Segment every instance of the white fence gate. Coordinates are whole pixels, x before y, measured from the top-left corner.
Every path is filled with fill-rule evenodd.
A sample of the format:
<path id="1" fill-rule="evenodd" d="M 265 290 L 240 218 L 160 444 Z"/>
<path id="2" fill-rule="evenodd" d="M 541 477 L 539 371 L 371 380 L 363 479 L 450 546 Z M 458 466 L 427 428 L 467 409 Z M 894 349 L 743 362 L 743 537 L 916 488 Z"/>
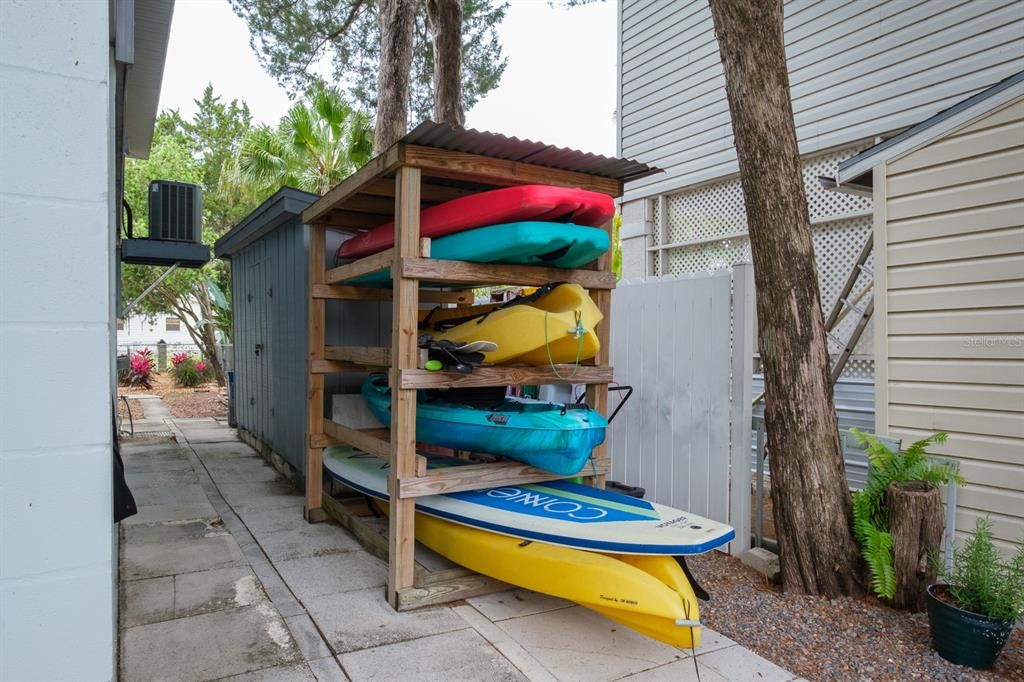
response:
<path id="1" fill-rule="evenodd" d="M 648 499 L 733 525 L 738 539 L 729 548 L 735 554 L 749 548 L 750 528 L 751 359 L 753 354 L 753 272 L 750 264 L 738 264 L 730 270 L 619 283 L 612 296 L 611 360 L 617 384 L 633 386 L 634 395 L 610 426 L 608 439 L 613 479 L 646 488 Z M 609 401 L 614 410 L 615 392 Z"/>

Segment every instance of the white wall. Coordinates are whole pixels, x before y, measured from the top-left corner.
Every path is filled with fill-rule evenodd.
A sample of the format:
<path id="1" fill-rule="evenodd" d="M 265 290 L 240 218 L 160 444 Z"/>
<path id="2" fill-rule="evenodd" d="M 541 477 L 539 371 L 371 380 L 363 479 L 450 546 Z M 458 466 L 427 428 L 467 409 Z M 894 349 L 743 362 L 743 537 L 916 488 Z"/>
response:
<path id="1" fill-rule="evenodd" d="M 113 322 L 111 315 L 112 97 L 107 1 L 0 1 L 0 360 L 0 680 L 112 679 L 114 675 L 114 529 L 111 516 L 111 393 Z"/>
<path id="2" fill-rule="evenodd" d="M 194 341 L 187 331 L 184 322 L 180 323 L 178 331 L 167 331 L 166 326 L 167 317 L 174 317 L 165 314 L 160 314 L 151 318 L 144 315 L 135 315 L 125 319 L 123 329 L 116 332 L 117 346 L 137 346 L 142 345 L 153 346 L 161 340 L 170 345 L 186 344 L 194 345 Z"/>

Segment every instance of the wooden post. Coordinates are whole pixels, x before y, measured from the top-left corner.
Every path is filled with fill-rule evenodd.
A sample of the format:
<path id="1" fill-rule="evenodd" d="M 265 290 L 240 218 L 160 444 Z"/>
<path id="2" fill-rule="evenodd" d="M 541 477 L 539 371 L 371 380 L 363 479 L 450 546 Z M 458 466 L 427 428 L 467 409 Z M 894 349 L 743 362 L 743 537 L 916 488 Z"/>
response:
<path id="1" fill-rule="evenodd" d="M 391 377 L 392 394 L 391 453 L 388 487 L 390 499 L 389 526 L 389 565 L 387 589 L 388 602 L 395 608 L 399 608 L 399 592 L 414 585 L 415 513 L 415 499 L 400 499 L 400 480 L 416 476 L 416 389 L 400 389 L 400 374 L 402 369 L 417 368 L 419 355 L 417 346 L 419 281 L 402 277 L 402 258 L 420 257 L 419 225 L 421 172 L 418 168 L 400 167 L 396 173 L 394 261 L 392 265 L 393 285 L 393 323 Z"/>
<path id="2" fill-rule="evenodd" d="M 307 452 L 305 472 L 306 484 L 306 494 L 304 516 L 308 522 L 324 521 L 325 516 L 322 510 L 322 485 L 323 447 L 314 447 L 315 439 L 322 441 L 323 432 L 324 390 L 324 374 L 312 372 L 314 364 L 325 359 L 325 299 L 311 297 L 317 285 L 324 285 L 326 268 L 325 254 L 326 244 L 326 228 L 322 223 L 310 226 L 309 263 L 310 301 L 308 313 L 308 336 L 309 352 L 307 366 L 308 375 L 307 416 Z"/>
<path id="3" fill-rule="evenodd" d="M 594 363 L 599 366 L 607 366 L 610 361 L 611 297 L 612 293 L 611 289 L 598 289 L 591 292 L 591 297 L 603 317 L 595 330 L 600 346 Z M 608 384 L 589 384 L 586 389 L 588 403 L 592 409 L 607 417 L 609 413 L 608 408 Z M 607 443 L 603 443 L 593 450 L 592 457 L 599 468 L 603 465 L 608 465 Z M 599 272 L 611 272 L 612 249 L 610 249 L 598 259 L 597 268 Z M 606 474 L 586 477 L 590 484 L 601 488 L 605 486 Z M 603 226 L 613 240 L 613 222 L 609 221 Z"/>

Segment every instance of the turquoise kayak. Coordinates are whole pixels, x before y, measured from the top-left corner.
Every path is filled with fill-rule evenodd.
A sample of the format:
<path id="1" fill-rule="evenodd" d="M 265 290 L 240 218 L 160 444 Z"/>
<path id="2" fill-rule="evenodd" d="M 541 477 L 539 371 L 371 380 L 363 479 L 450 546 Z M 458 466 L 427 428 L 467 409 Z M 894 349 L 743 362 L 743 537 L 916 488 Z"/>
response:
<path id="1" fill-rule="evenodd" d="M 431 257 L 437 259 L 470 261 L 468 262 L 534 265 L 570 269 L 595 260 L 610 248 L 610 237 L 604 229 L 565 223 L 522 221 L 473 229 L 432 240 Z M 385 284 L 391 281 L 390 270 L 384 270 L 349 280 L 353 284 Z"/>
<path id="2" fill-rule="evenodd" d="M 419 391 L 417 404 L 416 435 L 417 441 L 442 447 L 491 454 L 509 458 L 561 475 L 574 475 L 582 469 L 593 449 L 604 441 L 607 421 L 602 415 L 588 408 L 568 407 L 563 404 L 526 399 L 506 398 L 490 408 L 458 404 L 424 391 Z M 364 381 L 361 393 L 370 410 L 379 421 L 390 425 L 391 401 L 386 375 L 373 373 Z"/>

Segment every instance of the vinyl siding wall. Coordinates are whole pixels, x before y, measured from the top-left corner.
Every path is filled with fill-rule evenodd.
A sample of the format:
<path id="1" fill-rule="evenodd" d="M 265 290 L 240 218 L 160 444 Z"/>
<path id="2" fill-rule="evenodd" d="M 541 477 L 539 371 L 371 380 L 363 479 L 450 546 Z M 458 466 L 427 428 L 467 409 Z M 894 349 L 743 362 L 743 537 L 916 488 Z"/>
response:
<path id="1" fill-rule="evenodd" d="M 802 155 L 839 147 L 903 129 L 1020 70 L 1024 49 L 1024 4 L 1010 0 L 791 0 L 785 3 L 785 32 L 795 120 Z M 666 172 L 630 184 L 624 197 L 627 201 L 673 191 L 737 172 L 724 79 L 707 0 L 620 0 L 620 77 L 619 154 L 663 168 Z"/>
<path id="2" fill-rule="evenodd" d="M 884 323 L 876 326 L 876 352 L 886 348 L 887 358 L 876 358 L 878 430 L 906 439 L 917 439 L 939 429 L 950 432 L 949 442 L 935 452 L 957 458 L 968 484 L 959 494 L 957 526 L 961 532 L 972 528 L 978 515 L 991 513 L 997 539 L 1019 543 L 1024 537 L 1024 173 L 1024 100 L 1019 100 L 876 170 L 876 245 L 884 244 L 884 285 L 876 288 L 876 308 Z"/>

